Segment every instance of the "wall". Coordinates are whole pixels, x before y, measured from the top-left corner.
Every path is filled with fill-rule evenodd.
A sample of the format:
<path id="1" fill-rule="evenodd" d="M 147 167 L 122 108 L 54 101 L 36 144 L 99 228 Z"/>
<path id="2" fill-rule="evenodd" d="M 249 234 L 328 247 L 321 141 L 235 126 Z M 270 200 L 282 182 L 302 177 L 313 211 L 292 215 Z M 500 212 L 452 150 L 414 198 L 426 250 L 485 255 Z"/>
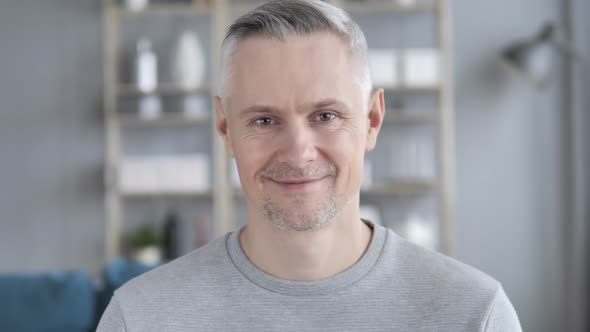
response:
<path id="1" fill-rule="evenodd" d="M 103 199 L 102 184 L 103 134 L 101 108 L 102 70 L 100 2 L 94 0 L 27 1 L 8 0 L 0 2 L 0 98 L 2 105 L 0 116 L 0 212 L 0 271 L 41 270 L 56 268 L 82 268 L 92 272 L 100 265 L 103 255 Z"/>
<path id="2" fill-rule="evenodd" d="M 571 244 L 572 272 L 568 277 L 571 297 L 569 314 L 566 318 L 572 321 L 571 328 L 586 332 L 590 327 L 590 322 L 587 314 L 590 307 L 588 302 L 590 287 L 588 282 L 590 274 L 590 264 L 588 260 L 590 247 L 588 243 L 590 239 L 590 146 L 590 111 L 590 96 L 588 92 L 590 88 L 590 34 L 590 23 L 587 17 L 590 12 L 590 2 L 583 0 L 572 0 L 572 36 L 575 48 L 586 60 L 572 62 L 573 81 L 574 87 L 572 95 L 573 111 L 573 123 L 574 141 L 573 148 L 576 158 L 573 162 L 574 168 L 572 173 L 576 175 L 574 182 L 575 189 L 573 197 L 575 215 L 571 232 L 574 239 Z"/>
<path id="3" fill-rule="evenodd" d="M 561 241 L 562 237 L 560 219 L 563 210 L 560 201 L 561 187 L 560 142 L 561 138 L 560 95 L 560 70 L 555 73 L 556 81 L 546 91 L 536 92 L 514 77 L 498 60 L 501 49 L 515 40 L 533 35 L 546 20 L 559 21 L 561 13 L 558 0 L 488 1 L 456 0 L 454 4 L 454 25 L 456 100 L 457 193 L 457 254 L 458 258 L 492 275 L 502 283 L 518 312 L 525 331 L 561 331 L 562 284 Z"/>

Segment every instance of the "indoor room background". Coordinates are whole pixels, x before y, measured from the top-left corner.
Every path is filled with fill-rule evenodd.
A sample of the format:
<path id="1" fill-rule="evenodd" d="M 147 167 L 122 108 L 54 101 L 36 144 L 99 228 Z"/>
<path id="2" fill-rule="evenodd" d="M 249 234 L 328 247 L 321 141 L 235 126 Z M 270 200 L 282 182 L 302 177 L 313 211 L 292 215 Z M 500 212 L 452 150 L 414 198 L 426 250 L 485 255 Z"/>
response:
<path id="1" fill-rule="evenodd" d="M 51 298 L 38 299 L 30 292 L 19 295 L 14 288 L 36 278 L 65 280 L 73 275 L 90 280 L 92 292 L 104 286 L 109 277 L 143 272 L 143 268 L 182 255 L 245 223 L 245 205 L 233 161 L 226 158 L 214 131 L 212 97 L 217 92 L 219 43 L 226 25 L 253 4 L 249 0 L 121 1 L 82 0 L 0 1 L 0 213 L 0 308 L 9 307 L 10 295 L 23 300 L 20 314 L 29 318 L 27 301 L 51 303 Z M 587 325 L 589 205 L 590 137 L 590 2 L 583 0 L 349 0 L 335 1 L 349 11 L 367 35 L 374 86 L 385 88 L 387 116 L 374 151 L 367 154 L 361 196 L 362 215 L 387 226 L 416 243 L 450 255 L 499 279 L 514 305 L 525 331 L 587 331 Z M 79 327 L 94 320 L 105 300 L 91 298 L 89 311 L 76 310 Z M 542 58 L 511 59 L 507 51 L 515 44 L 540 53 Z M 557 44 L 539 34 L 549 23 Z"/>

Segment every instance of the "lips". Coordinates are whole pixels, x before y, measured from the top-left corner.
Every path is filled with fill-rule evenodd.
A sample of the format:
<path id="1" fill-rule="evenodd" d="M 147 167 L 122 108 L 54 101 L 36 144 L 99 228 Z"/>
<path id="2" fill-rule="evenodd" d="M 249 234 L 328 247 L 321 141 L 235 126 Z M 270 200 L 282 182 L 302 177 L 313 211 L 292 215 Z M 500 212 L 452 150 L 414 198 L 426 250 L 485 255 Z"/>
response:
<path id="1" fill-rule="evenodd" d="M 301 178 L 297 179 L 291 179 L 273 180 L 273 181 L 277 182 L 277 183 L 289 185 L 296 184 L 302 184 L 309 183 L 321 180 L 323 178 Z"/>
<path id="2" fill-rule="evenodd" d="M 302 192 L 313 191 L 318 188 L 324 178 L 298 178 L 292 179 L 271 180 L 271 182 L 284 191 L 291 192 Z"/>

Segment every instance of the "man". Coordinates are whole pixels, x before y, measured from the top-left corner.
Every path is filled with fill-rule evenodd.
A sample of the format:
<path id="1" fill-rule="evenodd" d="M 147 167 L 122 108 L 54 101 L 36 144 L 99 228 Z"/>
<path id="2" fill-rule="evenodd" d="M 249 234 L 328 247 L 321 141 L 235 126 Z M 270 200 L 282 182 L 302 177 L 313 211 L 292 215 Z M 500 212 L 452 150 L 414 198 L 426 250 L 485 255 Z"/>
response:
<path id="1" fill-rule="evenodd" d="M 500 284 L 484 274 L 452 259 L 411 244 L 384 227 L 359 219 L 359 192 L 364 154 L 375 146 L 384 113 L 383 90 L 372 91 L 367 61 L 367 46 L 363 33 L 345 12 L 321 1 L 307 0 L 282 0 L 267 3 L 238 19 L 229 29 L 222 47 L 222 95 L 216 98 L 217 130 L 224 139 L 227 153 L 236 159 L 247 204 L 247 226 L 213 241 L 206 246 L 131 281 L 116 291 L 99 325 L 98 331 L 499 331 L 521 331 L 518 318 Z"/>

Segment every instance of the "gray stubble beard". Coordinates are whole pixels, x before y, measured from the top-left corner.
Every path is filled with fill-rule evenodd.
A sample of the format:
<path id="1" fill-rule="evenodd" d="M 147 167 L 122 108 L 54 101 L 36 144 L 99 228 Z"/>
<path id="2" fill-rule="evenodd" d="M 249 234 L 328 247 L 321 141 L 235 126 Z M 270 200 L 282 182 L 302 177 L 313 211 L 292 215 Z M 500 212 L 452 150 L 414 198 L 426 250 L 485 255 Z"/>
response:
<path id="1" fill-rule="evenodd" d="M 332 191 L 325 202 L 315 202 L 318 204 L 317 208 L 312 207 L 309 211 L 301 212 L 297 211 L 297 206 L 311 198 L 307 194 L 297 193 L 288 194 L 287 198 L 294 204 L 288 210 L 282 207 L 268 195 L 265 194 L 263 207 L 266 220 L 273 225 L 284 231 L 291 232 L 309 232 L 321 229 L 331 224 L 342 208 L 349 202 L 351 197 L 341 197 L 334 191 L 336 183 L 332 183 L 330 190 Z M 295 177 L 311 176 L 312 177 L 325 177 L 324 180 L 335 180 L 337 173 L 335 165 L 328 164 L 326 165 L 318 165 L 305 169 L 299 169 L 291 167 L 287 165 L 282 165 L 275 168 L 263 171 L 261 175 L 264 179 L 282 179 L 290 176 Z"/>
<path id="2" fill-rule="evenodd" d="M 334 195 L 330 195 L 326 202 L 320 203 L 321 204 L 318 208 L 311 211 L 304 212 L 288 211 L 284 209 L 267 197 L 265 200 L 264 209 L 267 221 L 284 231 L 293 232 L 309 232 L 321 229 L 332 223 L 339 211 L 338 201 Z M 295 195 L 291 197 L 295 202 L 299 202 L 306 198 L 300 197 L 296 197 L 302 195 Z M 291 209 L 296 210 L 296 206 Z"/>

